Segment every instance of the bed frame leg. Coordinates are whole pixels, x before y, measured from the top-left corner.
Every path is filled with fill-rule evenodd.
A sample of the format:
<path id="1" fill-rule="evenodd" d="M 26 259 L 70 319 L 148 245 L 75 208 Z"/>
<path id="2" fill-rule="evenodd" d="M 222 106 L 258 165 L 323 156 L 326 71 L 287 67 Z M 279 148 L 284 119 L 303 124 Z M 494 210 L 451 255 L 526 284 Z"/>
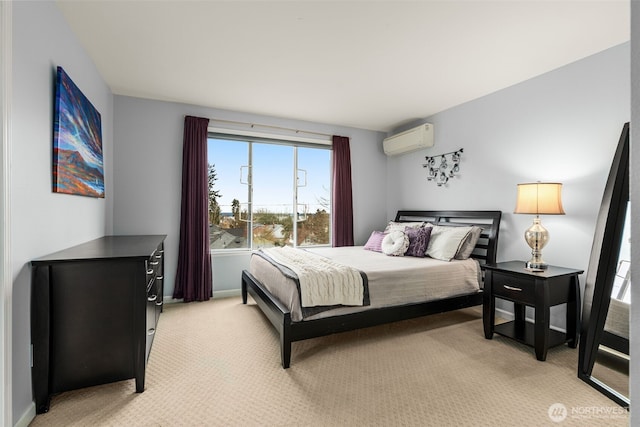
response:
<path id="1" fill-rule="evenodd" d="M 291 342 L 290 327 L 291 321 L 290 314 L 286 313 L 283 319 L 283 323 L 282 328 L 280 335 L 281 355 L 281 361 L 283 369 L 286 369 L 290 367 L 291 353 Z"/>
<path id="2" fill-rule="evenodd" d="M 243 304 L 247 304 L 247 282 L 243 273 L 242 277 L 241 286 L 241 290 L 242 300 Z"/>
<path id="3" fill-rule="evenodd" d="M 286 369 L 290 367 L 291 353 L 291 344 L 290 342 L 286 343 L 285 342 L 281 342 L 281 361 L 283 369 Z"/>

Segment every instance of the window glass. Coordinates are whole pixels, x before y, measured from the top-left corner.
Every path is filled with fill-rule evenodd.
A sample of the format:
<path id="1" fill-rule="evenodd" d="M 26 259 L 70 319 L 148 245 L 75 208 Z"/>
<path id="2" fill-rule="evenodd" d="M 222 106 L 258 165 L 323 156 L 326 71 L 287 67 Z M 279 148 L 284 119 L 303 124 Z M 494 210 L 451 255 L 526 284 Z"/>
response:
<path id="1" fill-rule="evenodd" d="M 298 196 L 297 205 L 297 242 L 299 246 L 326 245 L 330 243 L 330 231 L 331 227 L 330 218 L 330 174 L 331 150 L 319 150 L 300 146 L 297 150 L 297 192 Z"/>
<path id="2" fill-rule="evenodd" d="M 211 136 L 208 141 L 210 246 L 212 250 L 249 249 L 287 245 L 292 246 L 330 245 L 331 203 L 330 197 L 331 177 L 331 151 L 329 146 L 323 147 L 298 146 L 293 143 L 272 143 L 260 141 L 229 139 Z"/>
<path id="3" fill-rule="evenodd" d="M 294 147 L 283 145 L 253 143 L 253 207 L 253 248 L 291 245 L 293 232 L 292 223 L 294 195 L 293 190 L 293 165 Z"/>
<path id="4" fill-rule="evenodd" d="M 249 192 L 248 179 L 249 171 L 247 167 L 249 158 L 249 143 L 241 141 L 231 141 L 215 139 L 208 139 L 209 183 L 209 210 L 210 246 L 211 250 L 220 249 L 247 249 L 250 243 L 248 230 L 249 225 L 248 216 Z"/>

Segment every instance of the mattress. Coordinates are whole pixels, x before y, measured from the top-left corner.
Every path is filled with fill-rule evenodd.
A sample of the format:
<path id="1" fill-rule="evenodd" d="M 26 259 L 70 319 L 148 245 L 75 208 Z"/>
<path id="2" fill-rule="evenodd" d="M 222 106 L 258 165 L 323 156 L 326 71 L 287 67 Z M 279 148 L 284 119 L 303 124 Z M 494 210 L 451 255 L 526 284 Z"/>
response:
<path id="1" fill-rule="evenodd" d="M 474 259 L 446 261 L 436 260 L 428 257 L 422 258 L 405 256 L 401 257 L 388 256 L 378 252 L 366 250 L 361 246 L 304 249 L 312 252 L 324 256 L 362 271 L 367 276 L 369 289 L 370 305 L 355 307 L 340 307 L 325 311 L 303 319 L 299 295 L 295 282 L 281 273 L 279 269 L 263 258 L 255 255 L 251 257 L 249 271 L 267 290 L 290 310 L 293 321 L 310 320 L 342 315 L 377 308 L 437 300 L 455 296 L 476 293 L 481 289 L 481 270 L 478 262 Z"/>
<path id="2" fill-rule="evenodd" d="M 629 318 L 630 306 L 629 304 L 615 298 L 611 298 L 604 329 L 609 332 L 626 339 L 629 339 Z"/>

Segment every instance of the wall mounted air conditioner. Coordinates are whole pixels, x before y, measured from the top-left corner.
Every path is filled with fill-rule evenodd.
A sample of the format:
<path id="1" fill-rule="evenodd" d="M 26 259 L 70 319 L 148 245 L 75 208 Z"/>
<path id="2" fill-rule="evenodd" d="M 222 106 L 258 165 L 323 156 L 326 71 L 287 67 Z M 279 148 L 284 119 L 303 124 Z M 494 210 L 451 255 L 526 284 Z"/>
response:
<path id="1" fill-rule="evenodd" d="M 391 136 L 383 140 L 383 147 L 385 154 L 390 156 L 434 146 L 433 125 L 427 123 L 419 126 Z"/>

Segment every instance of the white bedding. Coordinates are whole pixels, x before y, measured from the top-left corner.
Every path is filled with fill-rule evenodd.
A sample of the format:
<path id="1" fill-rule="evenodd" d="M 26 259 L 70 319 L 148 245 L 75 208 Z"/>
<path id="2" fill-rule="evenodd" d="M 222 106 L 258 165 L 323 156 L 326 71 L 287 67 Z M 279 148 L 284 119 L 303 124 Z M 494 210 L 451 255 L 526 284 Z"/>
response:
<path id="1" fill-rule="evenodd" d="M 281 247 L 263 249 L 262 252 L 276 262 L 285 266 L 295 272 L 300 284 L 301 303 L 302 307 L 308 307 L 342 305 L 359 306 L 363 305 L 364 293 L 363 279 L 359 271 L 355 269 L 326 257 L 317 255 L 310 251 L 303 251 L 285 246 Z"/>
<path id="2" fill-rule="evenodd" d="M 615 298 L 611 298 L 610 301 L 609 309 L 606 320 L 604 329 L 607 331 L 626 339 L 629 339 L 629 320 L 630 304 L 624 302 Z"/>
<path id="3" fill-rule="evenodd" d="M 345 314 L 375 308 L 392 306 L 415 302 L 424 302 L 453 296 L 478 292 L 480 288 L 481 274 L 478 262 L 474 259 L 446 261 L 441 261 L 430 258 L 405 257 L 392 257 L 376 252 L 364 250 L 362 246 L 333 248 L 316 248 L 308 250 L 365 272 L 368 278 L 370 305 L 363 307 L 341 307 L 306 318 L 308 320 Z M 293 321 L 302 321 L 300 299 L 296 286 L 292 279 L 287 278 L 275 267 L 260 256 L 251 256 L 250 273 L 291 311 Z"/>

